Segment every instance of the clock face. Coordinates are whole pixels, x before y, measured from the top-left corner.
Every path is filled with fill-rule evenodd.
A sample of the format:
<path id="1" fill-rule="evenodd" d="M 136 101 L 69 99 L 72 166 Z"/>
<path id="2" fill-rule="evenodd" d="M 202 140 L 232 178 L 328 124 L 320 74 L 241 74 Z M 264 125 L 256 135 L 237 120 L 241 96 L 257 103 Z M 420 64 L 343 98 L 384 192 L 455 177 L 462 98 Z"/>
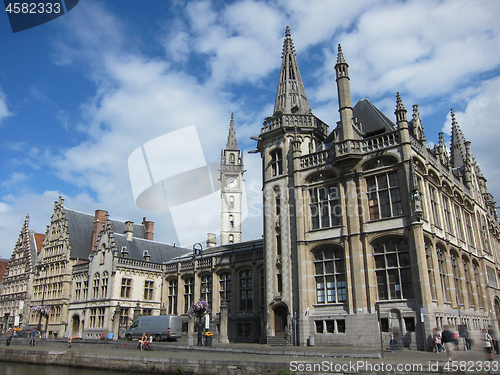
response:
<path id="1" fill-rule="evenodd" d="M 238 182 L 236 178 L 232 177 L 228 177 L 226 180 L 226 186 L 233 188 L 237 186 L 238 184 Z"/>

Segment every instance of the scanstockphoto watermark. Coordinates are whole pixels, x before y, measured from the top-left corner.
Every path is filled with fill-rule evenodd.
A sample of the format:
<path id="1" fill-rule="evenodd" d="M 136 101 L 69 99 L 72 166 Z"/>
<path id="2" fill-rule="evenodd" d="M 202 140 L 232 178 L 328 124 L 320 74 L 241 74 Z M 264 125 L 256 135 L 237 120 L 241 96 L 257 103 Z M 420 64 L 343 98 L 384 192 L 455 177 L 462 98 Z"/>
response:
<path id="1" fill-rule="evenodd" d="M 417 373 L 428 372 L 442 372 L 443 370 L 447 372 L 469 372 L 498 371 L 499 367 L 497 361 L 456 361 L 448 362 L 440 367 L 438 361 L 429 361 L 421 363 L 391 363 L 379 362 L 373 363 L 366 361 L 351 361 L 343 363 L 337 363 L 325 360 L 319 363 L 313 363 L 294 361 L 290 362 L 289 370 L 292 372 L 306 372 L 310 373 L 319 372 L 325 373 L 368 372 L 379 372 L 383 373 L 390 372 L 413 372 Z"/>

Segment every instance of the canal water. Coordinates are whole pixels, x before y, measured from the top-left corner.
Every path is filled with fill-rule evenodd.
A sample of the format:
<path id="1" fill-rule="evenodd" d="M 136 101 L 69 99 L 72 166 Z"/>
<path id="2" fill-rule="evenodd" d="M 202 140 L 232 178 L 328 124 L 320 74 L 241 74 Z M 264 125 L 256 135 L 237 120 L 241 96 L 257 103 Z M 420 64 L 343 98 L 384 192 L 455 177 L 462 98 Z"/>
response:
<path id="1" fill-rule="evenodd" d="M 84 368 L 78 368 L 65 366 L 43 365 L 30 364 L 26 363 L 8 362 L 4 362 L 0 361 L 0 374 L 5 375 L 24 375 L 28 374 L 39 375 L 135 375 L 139 374 L 146 375 L 149 373 L 143 372 L 127 372 L 121 371 L 103 370 L 91 368 L 86 369 Z"/>

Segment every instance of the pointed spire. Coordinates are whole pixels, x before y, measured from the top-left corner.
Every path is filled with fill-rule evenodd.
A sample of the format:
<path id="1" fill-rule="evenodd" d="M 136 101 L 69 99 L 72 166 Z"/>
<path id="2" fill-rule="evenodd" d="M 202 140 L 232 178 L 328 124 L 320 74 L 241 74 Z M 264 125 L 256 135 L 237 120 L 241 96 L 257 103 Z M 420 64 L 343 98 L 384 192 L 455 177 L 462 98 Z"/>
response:
<path id="1" fill-rule="evenodd" d="M 396 101 L 396 108 L 395 113 L 398 126 L 400 128 L 403 126 L 407 125 L 407 118 L 406 114 L 407 112 L 402 101 L 401 97 L 399 92 L 397 92 Z"/>
<path id="2" fill-rule="evenodd" d="M 231 117 L 229 131 L 226 147 L 227 150 L 238 150 L 238 148 L 237 139 L 235 131 L 234 115 L 235 114 L 231 113 Z"/>
<path id="3" fill-rule="evenodd" d="M 451 109 L 451 115 L 452 125 L 451 134 L 451 162 L 452 168 L 457 168 L 465 166 L 466 149 L 465 140 L 457 121 L 456 120 L 455 114 L 453 109 Z"/>
<path id="4" fill-rule="evenodd" d="M 337 60 L 337 64 L 341 64 L 346 63 L 344 56 L 342 51 L 341 44 L 338 44 L 338 51 Z"/>
<path id="5" fill-rule="evenodd" d="M 282 55 L 282 63 L 274 111 L 274 115 L 279 112 L 289 114 L 310 114 L 311 112 L 299 70 L 296 58 L 296 54 L 291 36 L 289 27 L 287 25 L 286 29 Z"/>

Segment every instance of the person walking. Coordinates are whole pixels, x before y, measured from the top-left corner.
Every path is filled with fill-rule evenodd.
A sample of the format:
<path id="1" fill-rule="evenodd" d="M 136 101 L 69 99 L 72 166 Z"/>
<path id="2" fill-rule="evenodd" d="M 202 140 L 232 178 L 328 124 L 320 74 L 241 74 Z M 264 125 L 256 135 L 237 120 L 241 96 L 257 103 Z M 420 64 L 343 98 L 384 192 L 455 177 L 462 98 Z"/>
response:
<path id="1" fill-rule="evenodd" d="M 493 339 L 486 329 L 483 329 L 483 336 L 484 346 L 486 353 L 486 359 L 492 361 L 493 359 Z"/>
<path id="2" fill-rule="evenodd" d="M 36 346 L 37 342 L 36 341 L 38 334 L 37 330 L 35 328 L 31 331 L 30 336 L 30 346 Z"/>
<path id="3" fill-rule="evenodd" d="M 442 339 L 442 344 L 443 342 L 447 355 L 448 361 L 452 361 L 454 357 L 453 358 L 453 353 L 455 342 L 454 335 L 450 328 L 450 326 L 446 325 L 445 326 L 443 331 L 441 335 Z"/>
<path id="4" fill-rule="evenodd" d="M 439 353 L 444 352 L 445 350 L 442 344 L 442 339 L 440 330 L 437 327 L 433 329 L 433 340 L 436 352 Z"/>

